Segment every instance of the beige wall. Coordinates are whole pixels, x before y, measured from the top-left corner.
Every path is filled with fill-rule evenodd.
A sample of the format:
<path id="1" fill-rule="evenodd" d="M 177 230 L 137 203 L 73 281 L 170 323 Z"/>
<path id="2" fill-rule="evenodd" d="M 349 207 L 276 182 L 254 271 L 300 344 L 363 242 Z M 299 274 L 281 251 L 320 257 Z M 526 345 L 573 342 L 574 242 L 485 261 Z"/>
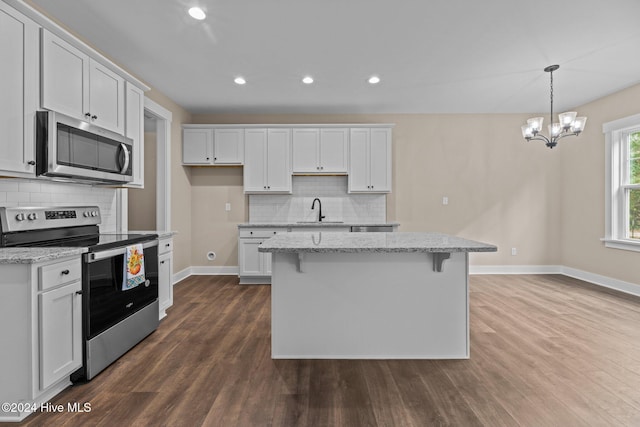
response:
<path id="1" fill-rule="evenodd" d="M 561 148 L 562 162 L 561 166 L 562 206 L 562 240 L 563 244 L 560 262 L 566 266 L 633 283 L 640 284 L 640 252 L 635 252 L 606 248 L 600 240 L 605 235 L 605 148 L 602 127 L 603 123 L 640 113 L 640 84 L 630 88 L 579 107 L 577 112 L 588 117 L 586 131 L 577 139 L 565 139 Z"/>
<path id="2" fill-rule="evenodd" d="M 520 127 L 528 115 L 453 115 L 400 114 L 388 115 L 193 115 L 193 123 L 396 123 L 393 134 L 393 192 L 387 196 L 387 220 L 401 222 L 400 231 L 439 231 L 497 244 L 500 252 L 492 254 L 473 254 L 471 260 L 474 265 L 542 265 L 557 264 L 561 253 L 559 219 L 561 215 L 559 178 L 560 174 L 560 153 L 546 149 L 535 143 L 526 143 L 521 139 Z M 201 167 L 192 169 L 192 215 L 194 231 L 192 265 L 237 266 L 237 224 L 247 220 L 246 200 L 242 192 L 242 168 Z M 215 250 L 219 256 L 215 262 L 208 262 L 204 257 L 206 250 Z M 224 212 L 224 202 L 232 202 L 232 213 Z M 449 196 L 449 205 L 442 206 L 442 196 Z M 518 248 L 518 256 L 510 256 L 512 246 Z"/>

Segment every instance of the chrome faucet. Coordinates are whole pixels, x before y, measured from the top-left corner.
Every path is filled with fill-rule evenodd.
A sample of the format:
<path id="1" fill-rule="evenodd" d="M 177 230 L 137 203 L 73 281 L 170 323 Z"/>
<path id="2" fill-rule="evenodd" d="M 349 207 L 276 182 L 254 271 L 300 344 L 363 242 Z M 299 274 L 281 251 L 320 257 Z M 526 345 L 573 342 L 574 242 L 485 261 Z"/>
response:
<path id="1" fill-rule="evenodd" d="M 315 198 L 312 203 L 312 205 L 311 209 L 314 210 L 315 206 L 315 202 L 317 201 L 319 206 L 318 221 L 321 222 L 323 218 L 326 218 L 322 214 L 321 202 L 319 198 Z"/>

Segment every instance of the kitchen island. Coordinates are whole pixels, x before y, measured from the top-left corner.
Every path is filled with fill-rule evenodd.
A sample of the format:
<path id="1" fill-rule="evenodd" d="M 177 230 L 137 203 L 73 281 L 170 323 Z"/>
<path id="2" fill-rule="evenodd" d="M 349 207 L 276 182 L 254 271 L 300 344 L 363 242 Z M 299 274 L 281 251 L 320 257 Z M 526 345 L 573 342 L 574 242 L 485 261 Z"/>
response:
<path id="1" fill-rule="evenodd" d="M 272 359 L 463 359 L 469 357 L 468 261 L 468 252 L 492 252 L 497 250 L 496 246 L 438 233 L 399 232 L 395 233 L 292 233 L 277 234 L 259 246 L 259 251 L 272 253 L 272 311 L 271 315 Z"/>

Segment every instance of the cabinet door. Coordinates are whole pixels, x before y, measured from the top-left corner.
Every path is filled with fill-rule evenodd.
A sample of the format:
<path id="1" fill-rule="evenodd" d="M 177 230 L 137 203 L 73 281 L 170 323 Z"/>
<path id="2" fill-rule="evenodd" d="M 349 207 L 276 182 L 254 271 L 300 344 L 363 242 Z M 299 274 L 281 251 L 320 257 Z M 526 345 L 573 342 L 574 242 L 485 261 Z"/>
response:
<path id="1" fill-rule="evenodd" d="M 376 192 L 391 192 L 391 129 L 371 129 L 370 134 L 370 147 L 369 151 L 370 171 L 370 190 Z"/>
<path id="2" fill-rule="evenodd" d="M 66 376 L 70 374 L 82 365 L 81 305 L 82 299 L 78 293 L 81 289 L 81 282 L 79 281 L 39 294 L 39 333 L 40 389 L 44 390 Z"/>
<path id="3" fill-rule="evenodd" d="M 264 276 L 271 276 L 272 274 L 272 253 L 264 252 L 259 252 L 261 259 L 261 270 Z"/>
<path id="4" fill-rule="evenodd" d="M 350 133 L 349 150 L 349 157 L 348 188 L 349 192 L 355 192 L 370 191 L 369 164 L 369 147 L 370 129 L 351 129 Z"/>
<path id="5" fill-rule="evenodd" d="M 35 112 L 38 108 L 39 85 L 38 76 L 38 28 L 36 24 L 4 3 L 0 1 L 0 77 L 0 145 L 0 170 L 19 173 L 17 176 L 31 176 L 35 173 L 34 134 Z"/>
<path id="6" fill-rule="evenodd" d="M 267 163 L 267 190 L 274 192 L 292 192 L 292 187 L 291 165 L 290 156 L 291 151 L 290 138 L 290 129 L 268 129 L 268 136 Z"/>
<path id="7" fill-rule="evenodd" d="M 320 134 L 318 129 L 293 129 L 292 134 L 292 153 L 293 173 L 316 173 L 320 171 L 319 156 L 319 146 Z"/>
<path id="8" fill-rule="evenodd" d="M 347 160 L 348 152 L 347 148 L 348 134 L 348 129 L 344 128 L 328 128 L 320 130 L 320 149 L 319 160 L 321 172 L 329 173 L 347 173 Z"/>
<path id="9" fill-rule="evenodd" d="M 159 269 L 158 273 L 159 275 L 158 279 L 159 291 L 159 301 L 160 319 L 166 315 L 166 309 L 172 306 L 173 302 L 172 275 L 172 251 L 159 256 Z"/>
<path id="10" fill-rule="evenodd" d="M 244 187 L 244 192 L 267 192 L 267 172 L 266 165 L 267 147 L 267 129 L 245 129 L 245 159 L 243 171 Z"/>
<path id="11" fill-rule="evenodd" d="M 68 43 L 49 32 L 49 31 L 42 29 L 42 83 L 41 102 L 43 108 L 56 111 L 83 120 L 88 120 L 91 115 L 89 108 L 89 91 L 87 90 L 89 83 L 89 57 Z"/>
<path id="12" fill-rule="evenodd" d="M 89 59 L 89 111 L 91 114 L 91 120 L 94 124 L 121 134 L 124 134 L 125 129 L 124 124 L 124 100 L 125 96 L 124 83 L 124 79 L 112 71 L 96 61 Z"/>
<path id="13" fill-rule="evenodd" d="M 264 241 L 260 239 L 239 239 L 239 276 L 264 276 L 262 254 L 258 250 L 258 246 Z"/>
<path id="14" fill-rule="evenodd" d="M 124 88 L 126 88 L 125 95 L 125 135 L 133 140 L 133 181 L 127 185 L 129 187 L 144 188 L 144 94 L 142 90 L 127 81 Z"/>
<path id="15" fill-rule="evenodd" d="M 214 164 L 243 164 L 244 160 L 244 129 L 214 129 Z"/>
<path id="16" fill-rule="evenodd" d="M 183 164 L 212 164 L 213 134 L 212 129 L 183 129 Z"/>

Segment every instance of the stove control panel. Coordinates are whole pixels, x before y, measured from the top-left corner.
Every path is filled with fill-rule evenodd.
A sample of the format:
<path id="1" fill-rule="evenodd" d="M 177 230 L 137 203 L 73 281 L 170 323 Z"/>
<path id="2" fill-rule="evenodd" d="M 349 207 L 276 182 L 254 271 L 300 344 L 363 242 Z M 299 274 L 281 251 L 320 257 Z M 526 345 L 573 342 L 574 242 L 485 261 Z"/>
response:
<path id="1" fill-rule="evenodd" d="M 2 232 L 27 231 L 41 229 L 78 226 L 85 225 L 96 225 L 101 223 L 99 206 L 79 206 L 77 207 L 0 207 L 0 224 L 2 228 Z"/>

